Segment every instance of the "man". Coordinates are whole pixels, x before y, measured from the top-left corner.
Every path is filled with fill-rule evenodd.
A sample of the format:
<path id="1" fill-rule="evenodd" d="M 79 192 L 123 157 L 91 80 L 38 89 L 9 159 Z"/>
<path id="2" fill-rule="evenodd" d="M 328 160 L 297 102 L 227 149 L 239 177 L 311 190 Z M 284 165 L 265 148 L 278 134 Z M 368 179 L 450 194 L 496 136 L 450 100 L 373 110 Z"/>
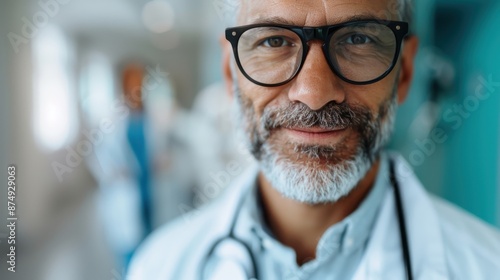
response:
<path id="1" fill-rule="evenodd" d="M 151 136 L 157 136 L 160 131 L 155 128 L 154 135 L 148 132 L 148 126 L 150 122 L 143 99 L 145 94 L 150 94 L 143 92 L 143 81 L 146 76 L 146 69 L 141 63 L 125 63 L 120 69 L 121 79 L 121 91 L 120 102 L 114 104 L 113 109 L 104 112 L 113 124 L 113 133 L 102 139 L 102 143 L 96 146 L 95 157 L 87 158 L 88 165 L 101 187 L 99 201 L 108 240 L 114 252 L 125 267 L 129 264 L 134 252 L 139 245 L 153 229 L 152 217 L 152 175 L 150 163 L 152 158 L 147 144 L 154 142 Z M 102 112 L 91 111 L 97 115 Z"/>
<path id="2" fill-rule="evenodd" d="M 152 211 L 150 188 L 150 169 L 145 134 L 145 128 L 146 120 L 142 98 L 142 86 L 144 75 L 144 70 L 142 66 L 133 64 L 125 67 L 123 74 L 123 89 L 125 98 L 130 107 L 131 111 L 130 117 L 127 124 L 126 138 L 131 150 L 137 161 L 138 172 L 137 177 L 137 184 L 139 187 L 141 216 L 141 220 L 144 225 L 145 235 L 149 235 L 152 230 Z"/>
<path id="3" fill-rule="evenodd" d="M 137 257 L 130 272 L 131 279 L 454 279 L 493 279 L 500 271 L 500 235 L 494 230 L 452 206 L 426 193 L 401 156 L 380 152 L 391 133 L 397 104 L 405 100 L 413 74 L 413 62 L 417 48 L 417 38 L 408 34 L 410 1 L 366 0 L 353 1 L 341 0 L 241 0 L 235 22 L 236 28 L 227 28 L 224 46 L 224 73 L 227 86 L 232 93 L 240 113 L 240 124 L 251 151 L 258 163 L 258 167 L 246 174 L 214 203 L 205 208 L 191 221 L 179 220 L 158 232 L 146 244 Z"/>

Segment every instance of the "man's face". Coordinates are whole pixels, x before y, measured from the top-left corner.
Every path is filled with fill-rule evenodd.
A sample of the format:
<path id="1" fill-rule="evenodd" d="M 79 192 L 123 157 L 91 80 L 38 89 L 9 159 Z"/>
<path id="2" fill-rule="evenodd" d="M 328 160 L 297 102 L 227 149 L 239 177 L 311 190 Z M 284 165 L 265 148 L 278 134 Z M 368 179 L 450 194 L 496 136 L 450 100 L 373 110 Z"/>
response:
<path id="1" fill-rule="evenodd" d="M 274 188 L 287 197 L 301 202 L 313 204 L 336 201 L 350 192 L 370 168 L 380 149 L 389 140 L 397 102 L 404 100 L 411 74 L 412 61 L 403 65 L 399 63 L 387 77 L 377 83 L 361 86 L 344 82 L 332 72 L 321 49 L 321 42 L 311 40 L 309 53 L 299 74 L 287 84 L 277 87 L 265 87 L 259 86 L 246 79 L 238 69 L 226 75 L 228 84 L 232 89 L 241 115 L 241 127 L 245 131 L 251 151 L 260 163 L 264 175 Z M 396 6 L 391 1 L 303 0 L 279 0 L 275 1 L 259 0 L 243 0 L 238 19 L 238 25 L 262 23 L 290 24 L 300 26 L 320 26 L 338 24 L 355 17 L 397 20 Z M 415 52 L 410 51 L 408 55 L 402 55 L 411 61 Z M 226 71 L 231 62 L 226 58 Z M 226 54 L 231 53 L 230 47 L 226 46 Z"/>

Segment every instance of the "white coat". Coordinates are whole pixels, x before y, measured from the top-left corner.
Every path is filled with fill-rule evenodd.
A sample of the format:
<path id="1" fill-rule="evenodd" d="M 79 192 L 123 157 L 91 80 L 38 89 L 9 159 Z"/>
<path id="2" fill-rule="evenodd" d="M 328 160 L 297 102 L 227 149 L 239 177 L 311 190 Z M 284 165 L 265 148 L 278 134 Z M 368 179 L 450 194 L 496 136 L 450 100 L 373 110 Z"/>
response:
<path id="1" fill-rule="evenodd" d="M 454 206 L 426 192 L 403 158 L 396 155 L 390 155 L 396 166 L 396 176 L 400 186 L 408 236 L 410 253 L 414 279 L 429 280 L 448 279 L 481 280 L 500 279 L 500 233 L 496 230 Z M 134 259 L 127 280 L 184 279 L 182 280 L 199 279 L 199 269 L 205 265 L 207 252 L 212 246 L 215 240 L 227 235 L 240 198 L 247 188 L 254 186 L 258 170 L 254 167 L 232 185 L 217 201 L 187 216 L 181 218 L 159 230 L 144 244 Z M 365 279 L 398 280 L 405 279 L 405 275 L 393 189 L 388 188 L 363 258 L 352 279 Z"/>

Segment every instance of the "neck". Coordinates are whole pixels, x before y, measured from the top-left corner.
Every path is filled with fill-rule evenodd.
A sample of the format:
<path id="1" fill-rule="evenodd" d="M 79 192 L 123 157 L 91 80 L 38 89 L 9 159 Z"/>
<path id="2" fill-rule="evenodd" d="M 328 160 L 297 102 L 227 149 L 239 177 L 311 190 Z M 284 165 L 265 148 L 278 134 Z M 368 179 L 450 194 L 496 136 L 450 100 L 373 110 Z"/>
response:
<path id="1" fill-rule="evenodd" d="M 365 176 L 349 194 L 336 202 L 314 205 L 304 204 L 284 197 L 272 187 L 265 177 L 261 173 L 259 176 L 259 183 L 260 193 L 262 197 L 264 216 L 269 227 L 276 237 L 281 243 L 294 249 L 297 256 L 297 263 L 300 265 L 316 257 L 316 247 L 321 237 L 328 228 L 342 220 L 353 212 L 360 204 L 370 191 L 374 183 L 379 167 L 379 159 L 372 166 Z"/>

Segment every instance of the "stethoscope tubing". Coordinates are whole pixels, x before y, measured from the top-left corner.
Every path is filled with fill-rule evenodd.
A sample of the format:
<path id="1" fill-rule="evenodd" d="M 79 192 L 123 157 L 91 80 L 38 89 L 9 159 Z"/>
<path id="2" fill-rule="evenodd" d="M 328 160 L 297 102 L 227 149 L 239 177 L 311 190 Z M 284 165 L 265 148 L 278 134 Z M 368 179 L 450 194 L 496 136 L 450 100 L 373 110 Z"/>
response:
<path id="1" fill-rule="evenodd" d="M 408 280 L 413 280 L 413 275 L 412 271 L 411 260 L 408 241 L 408 237 L 406 229 L 406 223 L 404 215 L 404 210 L 402 205 L 402 201 L 399 184 L 397 178 L 396 180 L 396 175 L 393 161 L 390 161 L 390 178 L 395 194 L 395 202 L 397 210 L 397 215 L 398 219 L 400 236 L 402 244 L 402 250 L 404 263 L 406 270 L 406 275 Z"/>

